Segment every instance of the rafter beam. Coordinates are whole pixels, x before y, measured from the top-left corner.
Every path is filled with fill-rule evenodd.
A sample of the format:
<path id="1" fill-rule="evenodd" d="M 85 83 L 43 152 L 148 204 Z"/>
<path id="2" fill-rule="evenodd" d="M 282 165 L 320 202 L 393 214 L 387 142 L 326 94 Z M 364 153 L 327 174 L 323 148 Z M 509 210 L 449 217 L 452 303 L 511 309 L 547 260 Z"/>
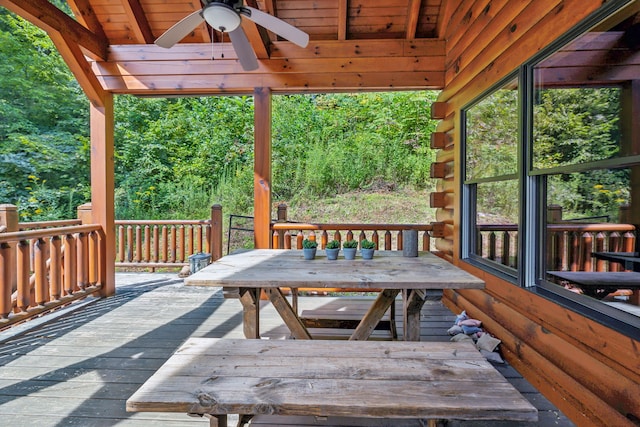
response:
<path id="1" fill-rule="evenodd" d="M 138 43 L 144 43 L 148 44 L 152 43 L 155 39 L 141 4 L 139 0 L 123 0 L 122 3 L 129 22 L 131 25 L 131 29 Z"/>
<path id="2" fill-rule="evenodd" d="M 264 59 L 269 57 L 270 53 L 269 47 L 270 43 L 270 39 L 267 30 L 248 19 L 242 18 L 242 26 L 256 54 L 259 59 Z M 246 0 L 247 6 L 259 9 L 258 5 L 256 0 Z"/>
<path id="3" fill-rule="evenodd" d="M 338 29 L 337 40 L 347 40 L 348 22 L 348 0 L 338 0 L 338 12 L 337 23 Z"/>
<path id="4" fill-rule="evenodd" d="M 91 31 L 100 39 L 106 40 L 106 35 L 102 26 L 97 17 L 93 8 L 89 2 L 89 0 L 67 0 L 70 7 L 76 18 L 80 23 Z"/>
<path id="5" fill-rule="evenodd" d="M 407 19 L 405 39 L 409 40 L 413 40 L 416 36 L 417 27 L 420 13 L 421 5 L 421 0 L 410 0 L 408 10 Z"/>
<path id="6" fill-rule="evenodd" d="M 99 37 L 46 0 L 0 0 L 0 5 L 22 17 L 45 31 L 51 36 L 56 32 L 68 40 L 83 47 L 92 58 L 104 60 L 107 56 L 108 44 L 107 40 Z"/>
<path id="7" fill-rule="evenodd" d="M 446 29 L 449 22 L 454 11 L 458 8 L 461 0 L 442 0 L 438 16 L 436 32 L 435 36 L 438 38 L 444 38 Z"/>

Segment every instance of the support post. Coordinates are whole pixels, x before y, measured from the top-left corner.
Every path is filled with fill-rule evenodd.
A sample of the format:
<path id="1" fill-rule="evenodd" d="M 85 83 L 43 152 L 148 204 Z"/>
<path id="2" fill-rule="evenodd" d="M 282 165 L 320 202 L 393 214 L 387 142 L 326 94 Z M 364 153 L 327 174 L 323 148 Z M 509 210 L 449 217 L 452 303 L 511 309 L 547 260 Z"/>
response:
<path id="1" fill-rule="evenodd" d="M 270 229 L 271 217 L 271 105 L 271 90 L 267 88 L 255 88 L 254 93 L 254 137 L 255 141 L 254 158 L 254 244 L 256 249 L 269 249 L 271 245 L 271 233 Z"/>
<path id="2" fill-rule="evenodd" d="M 221 258 L 223 249 L 222 240 L 223 242 L 222 206 L 218 204 L 214 204 L 211 209 L 211 225 L 210 246 L 211 260 L 215 261 Z"/>
<path id="3" fill-rule="evenodd" d="M 116 241 L 115 237 L 114 190 L 114 119 L 113 94 L 106 93 L 100 105 L 90 104 L 91 173 L 92 221 L 100 225 L 103 232 L 101 237 L 104 241 L 102 246 L 103 250 L 99 258 L 100 265 L 98 267 L 99 280 L 102 284 L 101 296 L 110 296 L 115 294 L 115 247 Z"/>

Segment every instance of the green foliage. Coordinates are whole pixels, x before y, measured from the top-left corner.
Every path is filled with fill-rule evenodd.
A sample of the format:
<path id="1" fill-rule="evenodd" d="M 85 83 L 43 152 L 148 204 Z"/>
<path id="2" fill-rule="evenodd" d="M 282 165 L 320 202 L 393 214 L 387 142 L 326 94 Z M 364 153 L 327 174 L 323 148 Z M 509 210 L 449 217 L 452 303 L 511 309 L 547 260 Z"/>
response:
<path id="1" fill-rule="evenodd" d="M 326 246 L 326 249 L 336 249 L 340 248 L 340 242 L 337 240 L 332 240 L 328 242 Z"/>
<path id="2" fill-rule="evenodd" d="M 46 33 L 0 7 L 0 200 L 18 205 L 21 221 L 67 218 L 75 217 L 76 206 L 89 200 L 89 151 L 88 102 Z"/>
<path id="3" fill-rule="evenodd" d="M 315 240 L 305 239 L 303 241 L 303 248 L 306 249 L 310 249 L 317 248 L 318 244 Z"/>
<path id="4" fill-rule="evenodd" d="M 347 240 L 343 242 L 343 248 L 357 248 L 358 246 L 358 241 L 353 239 L 349 240 Z"/>
<path id="5" fill-rule="evenodd" d="M 115 97 L 115 193 L 116 217 L 130 219 L 161 219 L 208 216 L 211 204 L 220 202 L 226 212 L 251 216 L 253 208 L 253 98 L 245 96 L 201 97 L 174 99 L 155 99 L 120 95 Z M 427 108 L 437 95 L 433 92 L 394 93 L 291 95 L 273 96 L 272 190 L 274 199 L 289 203 L 356 190 L 385 190 L 405 186 L 421 188 L 430 185 L 429 171 L 433 156 L 428 138 L 435 127 Z M 18 204 L 22 220 L 75 218 L 75 207 L 90 200 L 88 101 L 46 33 L 4 9 L 0 9 L 0 201 Z M 70 14 L 66 1 L 55 0 L 54 4 Z"/>
<path id="6" fill-rule="evenodd" d="M 362 249 L 375 249 L 375 243 L 366 239 L 363 239 L 360 244 Z"/>

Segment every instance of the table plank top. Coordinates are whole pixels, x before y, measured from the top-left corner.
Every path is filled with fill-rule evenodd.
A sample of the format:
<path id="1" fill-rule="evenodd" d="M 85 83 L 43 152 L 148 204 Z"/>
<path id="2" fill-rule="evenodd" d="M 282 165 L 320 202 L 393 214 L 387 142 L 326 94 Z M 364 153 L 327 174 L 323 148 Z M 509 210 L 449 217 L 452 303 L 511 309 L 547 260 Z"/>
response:
<path id="1" fill-rule="evenodd" d="M 341 257 L 334 261 L 327 259 L 323 254 L 312 260 L 304 260 L 301 250 L 254 250 L 228 255 L 213 263 L 185 279 L 186 285 L 242 287 L 282 287 L 351 288 L 424 289 L 443 289 L 484 288 L 484 282 L 480 279 L 429 252 L 421 252 L 419 257 L 403 257 L 400 251 L 377 251 L 372 260 L 355 259 L 347 260 Z"/>
<path id="2" fill-rule="evenodd" d="M 538 411 L 469 343 L 342 341 L 261 340 L 200 338 L 190 338 L 127 402 L 127 411 L 170 412 L 225 414 L 229 413 L 404 418 L 481 419 L 536 421 Z"/>

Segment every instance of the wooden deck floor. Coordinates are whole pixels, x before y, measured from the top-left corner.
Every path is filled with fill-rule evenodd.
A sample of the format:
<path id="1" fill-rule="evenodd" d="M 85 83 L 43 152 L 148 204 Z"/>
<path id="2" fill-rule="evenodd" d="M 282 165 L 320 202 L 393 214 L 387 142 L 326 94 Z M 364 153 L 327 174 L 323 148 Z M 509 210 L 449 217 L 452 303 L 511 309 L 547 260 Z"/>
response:
<path id="1" fill-rule="evenodd" d="M 217 337 L 242 338 L 241 312 L 238 300 L 224 300 L 220 289 L 210 288 L 185 287 L 175 274 L 128 274 L 117 274 L 118 291 L 115 297 L 87 302 L 74 310 L 60 311 L 53 321 L 37 320 L 0 334 L 0 418 L 5 426 L 116 426 L 138 427 L 154 425 L 163 426 L 208 426 L 208 420 L 177 414 L 125 413 L 125 400 L 189 337 Z M 570 426 L 574 425 L 509 365 L 496 365 L 497 369 L 527 398 L 539 409 L 539 422 L 531 426 Z M 422 328 L 422 340 L 448 340 L 447 331 L 456 316 L 435 300 L 425 305 Z M 274 334 L 282 330 L 282 323 L 273 309 L 266 303 L 262 310 L 261 331 Z M 331 302 L 331 297 L 307 297 L 300 300 L 301 308 L 316 308 Z M 451 426 L 470 426 L 463 422 L 450 422 Z M 487 423 L 494 426 L 503 424 Z"/>

